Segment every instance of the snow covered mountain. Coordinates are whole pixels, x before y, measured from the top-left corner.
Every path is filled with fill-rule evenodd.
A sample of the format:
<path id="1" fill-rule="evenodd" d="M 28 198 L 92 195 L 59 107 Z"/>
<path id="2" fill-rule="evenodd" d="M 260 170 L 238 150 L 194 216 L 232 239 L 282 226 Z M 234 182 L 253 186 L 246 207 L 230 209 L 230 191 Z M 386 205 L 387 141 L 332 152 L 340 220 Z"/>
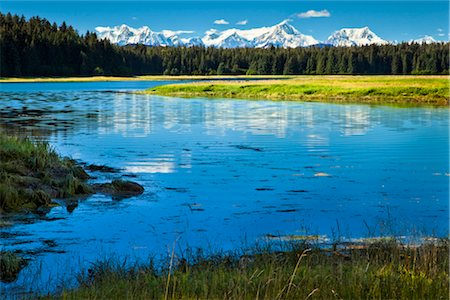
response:
<path id="1" fill-rule="evenodd" d="M 316 46 L 320 47 L 329 46 L 358 46 L 374 44 L 380 45 L 392 43 L 382 39 L 373 32 L 368 27 L 356 28 L 344 28 L 334 32 L 326 41 L 320 42 L 310 35 L 303 34 L 290 24 L 288 19 L 282 22 L 273 26 L 243 30 L 234 28 L 221 31 L 214 29 L 208 30 L 203 37 L 186 37 L 187 34 L 192 35 L 193 31 L 178 31 L 164 30 L 160 32 L 152 31 L 149 27 L 133 28 L 126 25 L 111 27 L 95 27 L 97 34 L 100 39 L 107 39 L 113 43 L 120 45 L 135 44 L 142 44 L 152 46 L 201 46 L 225 48 L 239 48 L 243 47 L 256 48 L 266 48 L 271 46 L 289 48 Z M 426 36 L 418 40 L 410 41 L 418 43 L 430 43 L 437 42 L 430 36 Z"/>
<path id="2" fill-rule="evenodd" d="M 438 42 L 431 36 L 426 35 L 426 36 L 423 37 L 415 40 L 411 40 L 409 43 L 426 44 L 430 44 Z"/>
<path id="3" fill-rule="evenodd" d="M 189 31 L 178 31 L 164 30 L 161 32 L 152 31 L 149 27 L 145 26 L 135 29 L 124 24 L 120 26 L 110 27 L 96 27 L 95 29 L 99 38 L 102 39 L 107 39 L 111 42 L 119 45 L 136 44 L 142 44 L 152 46 L 166 46 L 201 45 L 203 44 L 200 38 L 181 38 L 180 36 L 187 33 L 193 33 Z"/>
<path id="4" fill-rule="evenodd" d="M 204 37 L 181 38 L 180 35 L 190 32 L 164 30 L 160 32 L 155 32 L 146 26 L 137 29 L 124 25 L 112 27 L 95 27 L 97 34 L 100 39 L 107 39 L 113 43 L 120 45 L 135 44 L 142 44 L 152 46 L 186 46 L 201 45 L 225 48 L 250 47 L 263 48 L 272 46 L 289 48 L 310 46 L 320 43 L 311 36 L 302 34 L 286 20 L 280 23 L 270 27 L 264 27 L 246 30 L 230 29 L 222 31 L 218 31 L 213 29 L 207 31 Z"/>
<path id="5" fill-rule="evenodd" d="M 223 31 L 211 30 L 207 31 L 205 36 L 202 40 L 205 45 L 209 46 L 227 48 L 245 47 L 266 48 L 271 46 L 288 48 L 303 47 L 318 44 L 319 42 L 311 36 L 302 34 L 294 27 L 287 22 L 289 21 L 285 21 L 270 27 L 264 27 L 246 30 L 230 29 Z"/>
<path id="6" fill-rule="evenodd" d="M 334 32 L 324 43 L 334 46 L 359 46 L 375 44 L 379 45 L 388 44 L 389 42 L 382 39 L 373 32 L 367 27 L 363 27 L 361 28 L 344 28 Z"/>

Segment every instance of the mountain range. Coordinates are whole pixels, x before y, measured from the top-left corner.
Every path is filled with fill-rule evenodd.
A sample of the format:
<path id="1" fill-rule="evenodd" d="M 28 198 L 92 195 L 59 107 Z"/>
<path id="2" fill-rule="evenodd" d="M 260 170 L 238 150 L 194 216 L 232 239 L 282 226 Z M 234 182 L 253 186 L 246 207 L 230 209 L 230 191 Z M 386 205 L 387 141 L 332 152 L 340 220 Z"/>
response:
<path id="1" fill-rule="evenodd" d="M 379 37 L 367 27 L 357 28 L 345 28 L 338 30 L 333 33 L 324 41 L 318 41 L 312 36 L 303 34 L 286 20 L 273 26 L 243 30 L 239 29 L 228 29 L 223 31 L 219 31 L 214 29 L 208 30 L 203 37 L 198 37 L 182 38 L 187 34 L 192 34 L 192 31 L 178 31 L 164 30 L 160 32 L 152 31 L 149 27 L 145 26 L 136 29 L 125 25 L 110 27 L 95 27 L 99 39 L 107 39 L 111 42 L 119 45 L 136 44 L 142 44 L 150 46 L 202 46 L 224 48 L 239 48 L 243 47 L 254 48 L 265 48 L 273 46 L 287 48 L 305 47 L 317 45 L 320 46 L 359 46 L 375 44 L 380 45 L 392 43 Z M 432 38 L 427 36 L 421 39 L 412 41 L 418 43 L 430 43 L 435 42 Z"/>

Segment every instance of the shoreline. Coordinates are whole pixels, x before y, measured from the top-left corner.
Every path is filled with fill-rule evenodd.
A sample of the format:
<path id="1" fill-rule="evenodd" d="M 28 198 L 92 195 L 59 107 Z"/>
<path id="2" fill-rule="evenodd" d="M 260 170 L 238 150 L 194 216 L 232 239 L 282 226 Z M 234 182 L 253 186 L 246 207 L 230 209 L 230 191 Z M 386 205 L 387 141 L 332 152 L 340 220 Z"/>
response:
<path id="1" fill-rule="evenodd" d="M 86 171 L 95 171 L 111 173 L 115 173 L 114 169 L 104 166 L 88 165 L 84 166 L 68 157 L 62 157 L 50 146 L 46 143 L 33 143 L 30 139 L 7 135 L 0 131 L 0 171 L 0 213 L 17 212 L 25 210 L 33 212 L 59 205 L 53 200 L 63 198 L 72 200 L 77 203 L 80 198 L 99 193 L 118 198 L 126 198 L 142 194 L 144 190 L 142 186 L 134 182 L 115 178 L 109 183 L 90 183 L 91 176 Z"/>
<path id="2" fill-rule="evenodd" d="M 150 81 L 195 80 L 219 80 L 250 79 L 287 79 L 295 76 L 289 75 L 209 75 L 145 75 L 140 76 L 97 76 L 75 77 L 22 77 L 0 78 L 0 83 L 30 83 L 37 82 L 35 83 L 52 82 L 103 82 L 126 81 Z"/>

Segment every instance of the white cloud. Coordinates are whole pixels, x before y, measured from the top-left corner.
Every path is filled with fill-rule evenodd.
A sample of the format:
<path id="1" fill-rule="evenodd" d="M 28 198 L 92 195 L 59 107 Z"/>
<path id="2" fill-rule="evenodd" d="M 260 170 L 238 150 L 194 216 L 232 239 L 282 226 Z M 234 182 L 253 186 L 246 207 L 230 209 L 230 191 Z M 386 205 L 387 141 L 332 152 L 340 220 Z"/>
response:
<path id="1" fill-rule="evenodd" d="M 326 17 L 330 17 L 331 15 L 329 11 L 327 10 L 315 11 L 317 10 L 310 10 L 306 12 L 298 13 L 297 16 L 299 18 L 309 18 Z"/>
<path id="2" fill-rule="evenodd" d="M 443 29 L 442 28 L 438 28 L 437 31 L 439 32 L 443 32 Z"/>
<path id="3" fill-rule="evenodd" d="M 238 25 L 246 25 L 248 22 L 248 20 L 242 20 L 240 21 L 239 21 L 235 24 Z"/>
<path id="4" fill-rule="evenodd" d="M 440 33 L 439 32 L 438 36 L 442 37 L 446 35 L 444 33 Z"/>
<path id="5" fill-rule="evenodd" d="M 134 16 L 130 19 L 134 20 L 137 20 L 137 17 Z"/>
<path id="6" fill-rule="evenodd" d="M 228 25 L 229 23 L 229 22 L 223 19 L 218 19 L 220 20 L 216 20 L 215 19 L 214 24 L 221 25 Z"/>

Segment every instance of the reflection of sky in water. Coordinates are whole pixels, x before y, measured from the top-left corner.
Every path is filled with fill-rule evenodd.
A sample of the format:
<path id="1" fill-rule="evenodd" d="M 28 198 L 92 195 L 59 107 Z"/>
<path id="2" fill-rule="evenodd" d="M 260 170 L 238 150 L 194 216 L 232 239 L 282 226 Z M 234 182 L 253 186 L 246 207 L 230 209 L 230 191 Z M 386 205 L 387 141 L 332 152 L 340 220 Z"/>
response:
<path id="1" fill-rule="evenodd" d="M 448 109 L 418 108 L 401 109 L 388 107 L 259 101 L 184 99 L 139 95 L 92 92 L 97 86 L 69 83 L 42 93 L 38 85 L 27 93 L 21 85 L 0 92 L 1 127 L 25 132 L 40 140 L 47 140 L 61 153 L 89 163 L 102 164 L 122 169 L 120 174 L 94 174 L 101 182 L 120 176 L 139 182 L 147 189 L 142 196 L 118 201 L 98 194 L 81 201 L 76 208 L 56 207 L 44 219 L 23 223 L 1 231 L 20 235 L 2 239 L 5 248 L 34 250 L 40 253 L 21 276 L 21 280 L 30 280 L 30 272 L 42 264 L 43 275 L 36 280 L 42 284 L 51 274 L 60 273 L 114 253 L 122 257 L 145 258 L 154 253 L 166 253 L 176 239 L 180 249 L 187 246 L 211 249 L 228 249 L 260 241 L 267 234 L 323 234 L 332 238 L 338 235 L 358 237 L 370 234 L 448 234 Z M 124 89 L 121 83 L 109 85 L 107 89 Z M 146 88 L 151 83 L 140 83 L 133 88 Z M 57 246 L 49 247 L 47 240 L 53 240 Z M 314 176 L 323 173 L 331 176 Z"/>

